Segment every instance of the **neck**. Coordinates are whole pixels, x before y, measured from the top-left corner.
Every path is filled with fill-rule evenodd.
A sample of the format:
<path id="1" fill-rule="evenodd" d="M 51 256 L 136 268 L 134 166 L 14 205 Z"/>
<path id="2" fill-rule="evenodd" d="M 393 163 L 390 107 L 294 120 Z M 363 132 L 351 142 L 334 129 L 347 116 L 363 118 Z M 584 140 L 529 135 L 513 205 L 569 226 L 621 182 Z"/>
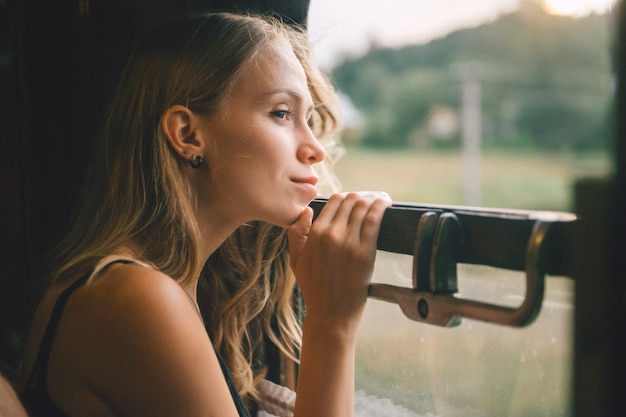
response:
<path id="1" fill-rule="evenodd" d="M 205 215 L 198 218 L 201 237 L 199 242 L 200 248 L 200 254 L 202 257 L 202 264 L 206 263 L 208 259 L 224 242 L 236 230 L 238 226 L 227 226 L 227 222 L 214 221 L 218 217 L 215 217 Z M 199 277 L 195 277 L 180 284 L 197 306 L 197 289 Z M 208 219 L 214 219 L 210 222 Z"/>
<path id="2" fill-rule="evenodd" d="M 227 226 L 225 222 L 213 221 L 208 221 L 202 222 L 199 223 L 201 236 L 200 247 L 200 252 L 202 256 L 203 263 L 207 261 L 210 256 L 222 245 L 227 238 L 235 232 L 239 225 L 235 225 Z"/>
<path id="3" fill-rule="evenodd" d="M 203 257 L 203 262 L 206 262 L 213 252 L 219 248 L 229 236 L 231 236 L 238 228 L 249 220 L 236 215 L 236 210 L 232 209 L 231 205 L 226 203 L 220 199 L 218 195 L 213 194 L 212 199 L 204 199 L 203 203 L 199 204 L 196 215 L 201 236 L 200 247 L 200 253 Z"/>

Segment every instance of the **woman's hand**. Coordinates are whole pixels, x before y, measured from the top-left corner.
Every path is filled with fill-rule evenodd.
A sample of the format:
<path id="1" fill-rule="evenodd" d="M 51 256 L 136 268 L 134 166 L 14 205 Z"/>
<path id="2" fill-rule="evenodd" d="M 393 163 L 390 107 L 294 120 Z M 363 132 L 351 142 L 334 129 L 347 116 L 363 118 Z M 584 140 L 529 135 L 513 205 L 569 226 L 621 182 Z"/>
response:
<path id="1" fill-rule="evenodd" d="M 335 417 L 353 416 L 354 390 L 354 354 L 357 331 L 362 317 L 374 264 L 377 239 L 381 221 L 386 208 L 391 205 L 391 200 L 386 193 L 340 193 L 331 196 L 315 222 L 311 224 L 313 213 L 308 207 L 288 232 L 291 264 L 302 292 L 306 306 L 306 312 L 297 388 L 297 397 L 294 415 L 298 417 L 320 416 Z"/>
<path id="2" fill-rule="evenodd" d="M 315 222 L 311 224 L 313 212 L 309 207 L 289 230 L 289 240 L 291 265 L 302 292 L 306 306 L 308 327 L 316 324 L 330 329 L 337 326 L 352 333 L 356 331 L 362 315 L 373 270 L 376 251 L 376 244 L 381 221 L 386 208 L 391 205 L 391 199 L 386 193 L 372 192 L 342 193 L 331 196 Z"/>

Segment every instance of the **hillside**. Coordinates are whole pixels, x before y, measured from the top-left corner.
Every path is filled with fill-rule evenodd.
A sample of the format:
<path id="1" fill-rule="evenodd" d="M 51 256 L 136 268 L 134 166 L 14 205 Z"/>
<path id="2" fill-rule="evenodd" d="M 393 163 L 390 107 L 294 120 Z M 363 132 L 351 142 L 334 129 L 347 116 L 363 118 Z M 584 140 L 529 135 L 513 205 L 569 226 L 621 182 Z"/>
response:
<path id="1" fill-rule="evenodd" d="M 486 146 L 520 146 L 547 149 L 587 149 L 604 147 L 610 134 L 611 76 L 609 41 L 610 22 L 607 16 L 599 15 L 577 18 L 549 15 L 540 8 L 528 3 L 518 11 L 505 15 L 486 25 L 457 31 L 424 45 L 414 45 L 396 49 L 373 49 L 363 57 L 347 60 L 335 67 L 331 75 L 337 88 L 349 96 L 367 123 L 362 136 L 363 144 L 373 146 L 457 146 L 460 129 L 436 130 L 433 119 L 443 111 L 458 116 L 462 79 L 472 76 L 481 83 L 483 141 Z"/>

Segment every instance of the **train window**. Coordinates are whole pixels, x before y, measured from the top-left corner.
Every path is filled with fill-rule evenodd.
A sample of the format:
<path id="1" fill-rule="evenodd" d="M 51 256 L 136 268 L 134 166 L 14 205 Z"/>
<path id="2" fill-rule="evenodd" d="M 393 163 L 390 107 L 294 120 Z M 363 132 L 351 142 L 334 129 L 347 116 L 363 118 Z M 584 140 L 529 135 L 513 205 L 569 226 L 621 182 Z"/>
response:
<path id="1" fill-rule="evenodd" d="M 572 363 L 573 282 L 567 277 L 549 277 L 540 316 L 530 325 L 522 330 L 463 318 L 459 326 L 450 329 L 406 320 L 396 305 L 374 300 L 369 302 L 360 335 L 357 354 L 357 386 L 360 411 L 367 417 L 372 408 L 388 411 L 388 415 L 473 417 L 478 416 L 570 416 Z M 459 292 L 464 296 L 511 306 L 517 305 L 523 296 L 523 278 L 521 273 L 476 266 L 459 266 Z M 411 260 L 407 257 L 380 251 L 374 281 L 410 287 Z"/>
<path id="2" fill-rule="evenodd" d="M 335 167 L 343 189 L 381 189 L 389 192 L 395 201 L 514 209 L 572 211 L 572 185 L 578 177 L 602 177 L 610 172 L 611 105 L 614 89 L 610 46 L 613 33 L 612 0 L 560 1 L 556 0 L 412 1 L 390 0 L 385 2 L 316 0 L 311 3 L 308 26 L 317 61 L 330 76 L 342 98 L 345 127 L 342 138 L 347 150 Z M 457 327 L 445 328 L 407 320 L 396 305 L 376 300 L 369 301 L 359 339 L 357 357 L 357 410 L 361 416 L 391 415 L 396 416 L 572 416 L 574 282 L 567 276 L 548 276 L 541 312 L 532 323 L 519 329 L 464 318 Z M 464 297 L 506 305 L 516 306 L 525 294 L 524 273 L 493 267 L 457 264 L 458 292 Z M 411 288 L 412 257 L 379 251 L 374 281 Z"/>

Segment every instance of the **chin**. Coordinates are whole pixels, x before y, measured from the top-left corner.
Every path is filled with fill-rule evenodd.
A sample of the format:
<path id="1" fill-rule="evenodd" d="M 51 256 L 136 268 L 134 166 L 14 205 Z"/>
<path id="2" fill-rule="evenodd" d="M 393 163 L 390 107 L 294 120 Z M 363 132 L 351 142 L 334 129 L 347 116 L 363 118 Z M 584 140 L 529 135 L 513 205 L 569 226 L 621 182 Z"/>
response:
<path id="1" fill-rule="evenodd" d="M 274 224 L 281 227 L 287 228 L 293 225 L 300 217 L 304 211 L 308 206 L 308 204 L 302 204 L 304 205 L 299 205 L 295 207 L 287 213 L 281 222 Z"/>
<path id="2" fill-rule="evenodd" d="M 301 201 L 293 201 L 290 203 L 284 202 L 287 204 L 266 206 L 265 209 L 265 214 L 262 218 L 256 219 L 258 220 L 266 222 L 282 228 L 288 228 L 294 224 L 300 217 L 309 205 L 310 200 L 305 201 L 299 200 Z"/>

